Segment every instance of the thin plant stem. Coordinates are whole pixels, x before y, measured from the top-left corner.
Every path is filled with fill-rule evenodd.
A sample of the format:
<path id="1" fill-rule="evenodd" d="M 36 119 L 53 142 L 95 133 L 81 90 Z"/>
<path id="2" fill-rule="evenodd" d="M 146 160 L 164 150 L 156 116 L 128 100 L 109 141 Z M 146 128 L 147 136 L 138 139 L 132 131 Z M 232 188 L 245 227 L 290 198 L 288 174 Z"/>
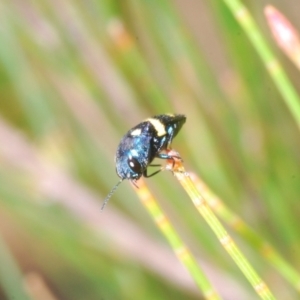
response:
<path id="1" fill-rule="evenodd" d="M 203 292 L 205 299 L 210 300 L 214 300 L 221 299 L 208 280 L 204 273 L 200 268 L 194 257 L 192 255 L 187 247 L 181 239 L 172 225 L 162 210 L 149 190 L 146 185 L 143 179 L 139 179 L 139 188 L 135 190 L 142 203 L 145 207 L 153 219 L 160 230 L 164 235 L 170 244 L 177 257 L 190 273 L 200 290 Z"/>
<path id="2" fill-rule="evenodd" d="M 300 98 L 281 65 L 271 50 L 258 27 L 247 8 L 238 0 L 223 0 L 245 32 L 248 37 L 261 58 L 266 68 L 283 98 L 290 111 L 294 118 L 300 130 Z"/>
<path id="3" fill-rule="evenodd" d="M 201 195 L 205 198 L 207 202 L 214 212 L 234 230 L 240 234 L 240 236 L 244 238 L 252 248 L 256 249 L 261 255 L 263 257 L 288 281 L 293 285 L 298 292 L 300 292 L 300 276 L 299 272 L 282 257 L 281 254 L 276 251 L 272 245 L 257 233 L 249 226 L 237 215 L 229 209 L 219 197 L 212 192 L 209 188 L 197 175 L 190 173 L 190 175 L 193 181 Z"/>
<path id="4" fill-rule="evenodd" d="M 274 300 L 275 298 L 264 281 L 259 276 L 241 252 L 233 240 L 229 235 L 213 212 L 204 198 L 199 192 L 196 187 L 189 174 L 185 170 L 179 155 L 178 153 L 172 150 L 168 154 L 174 158 L 169 160 L 166 169 L 172 170 L 175 176 L 190 197 L 193 203 L 199 212 L 211 228 L 222 245 L 232 258 L 248 280 L 261 299 L 268 300 Z"/>

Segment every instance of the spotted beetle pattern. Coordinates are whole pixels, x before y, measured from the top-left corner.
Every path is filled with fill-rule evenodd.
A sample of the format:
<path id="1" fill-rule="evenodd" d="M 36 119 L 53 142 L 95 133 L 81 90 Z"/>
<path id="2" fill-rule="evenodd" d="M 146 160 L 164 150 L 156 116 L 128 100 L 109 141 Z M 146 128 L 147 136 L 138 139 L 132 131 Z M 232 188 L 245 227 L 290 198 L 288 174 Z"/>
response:
<path id="1" fill-rule="evenodd" d="M 162 114 L 147 119 L 134 127 L 125 134 L 118 147 L 115 158 L 116 166 L 116 172 L 121 179 L 138 180 L 142 175 L 148 177 L 152 176 L 158 172 L 156 172 L 150 175 L 147 174 L 147 168 L 156 157 L 163 159 L 171 158 L 165 153 L 161 153 L 165 150 L 169 150 L 173 139 L 177 134 L 186 120 L 185 115 Z"/>

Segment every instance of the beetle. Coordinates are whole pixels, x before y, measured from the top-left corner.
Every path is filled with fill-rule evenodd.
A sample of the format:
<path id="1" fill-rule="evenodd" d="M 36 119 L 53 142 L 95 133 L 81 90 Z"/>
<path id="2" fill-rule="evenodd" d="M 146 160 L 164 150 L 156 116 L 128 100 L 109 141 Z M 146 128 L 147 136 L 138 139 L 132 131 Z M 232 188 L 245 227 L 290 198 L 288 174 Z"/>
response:
<path id="1" fill-rule="evenodd" d="M 116 173 L 120 177 L 120 181 L 118 182 L 107 196 L 101 209 L 102 210 L 121 182 L 125 179 L 131 180 L 134 184 L 141 176 L 150 177 L 156 174 L 162 170 L 162 168 L 149 175 L 146 170 L 150 166 L 159 166 L 151 164 L 155 157 L 162 159 L 172 159 L 172 156 L 168 155 L 167 151 L 171 149 L 171 143 L 173 139 L 178 133 L 186 120 L 185 115 L 179 114 L 161 114 L 146 119 L 128 131 L 123 137 L 120 142 L 115 155 Z"/>

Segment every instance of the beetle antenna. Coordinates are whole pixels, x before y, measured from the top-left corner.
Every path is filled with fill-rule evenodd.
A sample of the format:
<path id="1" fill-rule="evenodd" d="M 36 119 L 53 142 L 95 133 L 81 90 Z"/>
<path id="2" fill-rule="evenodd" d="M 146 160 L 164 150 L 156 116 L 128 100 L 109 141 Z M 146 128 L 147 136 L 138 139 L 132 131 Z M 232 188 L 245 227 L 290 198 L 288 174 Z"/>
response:
<path id="1" fill-rule="evenodd" d="M 104 209 L 104 208 L 111 197 L 122 182 L 123 180 L 122 178 L 112 189 L 105 199 L 101 208 L 101 213 Z"/>

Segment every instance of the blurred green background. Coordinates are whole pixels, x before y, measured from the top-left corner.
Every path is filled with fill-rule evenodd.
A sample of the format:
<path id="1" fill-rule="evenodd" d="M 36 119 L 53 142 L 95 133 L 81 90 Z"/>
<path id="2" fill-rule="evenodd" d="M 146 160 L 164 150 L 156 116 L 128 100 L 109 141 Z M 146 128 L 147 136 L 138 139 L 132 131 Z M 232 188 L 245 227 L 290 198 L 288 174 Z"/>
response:
<path id="1" fill-rule="evenodd" d="M 224 202 L 267 240 L 296 268 L 300 267 L 299 197 L 300 193 L 300 134 L 295 122 L 251 44 L 222 1 L 177 1 L 41 0 L 1 0 L 0 5 L 0 245 L 0 299 L 73 299 L 202 299 L 187 271 L 180 264 L 135 194 L 129 182 L 123 182 L 101 215 L 100 208 L 105 197 L 118 180 L 115 170 L 114 155 L 121 137 L 132 127 L 148 116 L 167 112 L 185 114 L 188 120 L 172 145 L 181 154 L 187 170 L 197 173 Z M 163 172 L 146 181 L 173 224 L 204 268 L 213 284 L 225 299 L 257 299 L 252 289 L 200 216 L 171 173 Z M 230 232 L 253 266 L 262 276 L 278 299 L 298 299 L 293 288 L 234 233 Z M 299 73 L 273 42 L 263 12 L 267 1 L 246 1 L 247 6 L 298 91 Z M 270 3 L 280 9 L 299 29 L 298 1 L 277 0 Z"/>

